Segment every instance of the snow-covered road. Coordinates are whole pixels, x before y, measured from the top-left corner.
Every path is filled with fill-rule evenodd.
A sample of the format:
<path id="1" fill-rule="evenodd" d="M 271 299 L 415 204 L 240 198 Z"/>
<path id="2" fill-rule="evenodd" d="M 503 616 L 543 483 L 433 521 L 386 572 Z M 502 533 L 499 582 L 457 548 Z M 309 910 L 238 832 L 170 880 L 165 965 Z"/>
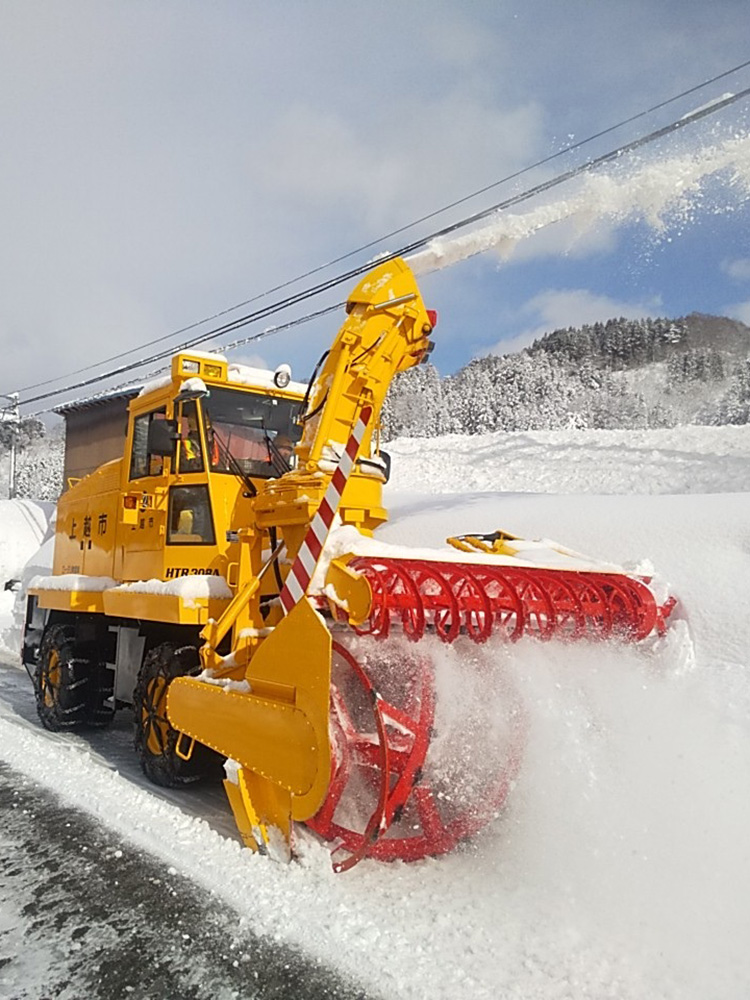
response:
<path id="1" fill-rule="evenodd" d="M 52 792 L 0 763 L 0 812 L 4 818 L 0 846 L 0 996 L 7 1000 L 81 1000 L 159 1000 L 165 998 L 200 1000 L 232 1000 L 237 998 L 304 997 L 314 1000 L 362 1000 L 364 993 L 340 982 L 323 968 L 276 942 L 265 942 L 253 934 L 248 922 L 229 912 L 212 894 L 131 844 L 85 813 L 60 803 Z"/>
<path id="2" fill-rule="evenodd" d="M 682 429 L 631 442 L 662 474 L 656 479 L 641 478 L 625 437 L 568 434 L 557 482 L 550 440 L 527 435 L 522 463 L 516 435 L 393 444 L 395 479 L 386 501 L 393 516 L 380 537 L 397 545 L 437 545 L 450 533 L 501 528 L 531 537 L 548 536 L 590 555 L 646 569 L 648 560 L 681 601 L 675 625 L 666 639 L 635 650 L 612 645 L 492 644 L 484 652 L 521 690 L 530 718 L 530 739 L 521 773 L 505 813 L 477 840 L 453 856 L 409 866 L 363 863 L 345 876 L 332 875 L 325 849 L 305 835 L 296 864 L 282 868 L 242 850 L 226 829 L 219 802 L 201 818 L 145 786 L 123 758 L 128 728 L 116 729 L 112 745 L 70 737 L 51 739 L 30 721 L 24 674 L 0 691 L 0 759 L 27 778 L 57 790 L 62 800 L 96 815 L 111 831 L 211 893 L 228 915 L 227 929 L 241 919 L 266 940 L 282 942 L 382 997 L 569 998 L 640 1000 L 745 1000 L 750 979 L 750 853 L 746 847 L 750 816 L 750 597 L 750 509 L 747 503 L 750 428 Z M 457 645 L 444 664 L 462 681 L 441 691 L 444 704 L 480 709 L 486 691 L 464 671 L 472 651 Z M 482 478 L 469 493 L 464 474 L 475 444 L 483 450 Z M 587 489 L 591 468 L 603 468 L 606 454 L 607 496 Z"/>

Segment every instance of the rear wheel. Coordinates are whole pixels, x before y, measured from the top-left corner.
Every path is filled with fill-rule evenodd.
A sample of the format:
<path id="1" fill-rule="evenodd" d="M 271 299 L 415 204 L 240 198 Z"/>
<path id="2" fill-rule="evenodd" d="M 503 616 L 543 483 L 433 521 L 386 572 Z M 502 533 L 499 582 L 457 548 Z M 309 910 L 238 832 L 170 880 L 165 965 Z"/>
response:
<path id="1" fill-rule="evenodd" d="M 34 686 L 38 715 L 46 729 L 53 731 L 77 728 L 88 722 L 88 710 L 92 680 L 91 661 L 76 655 L 75 626 L 57 624 L 46 628 L 41 642 L 39 659 L 34 675 Z"/>
<path id="2" fill-rule="evenodd" d="M 178 647 L 170 643 L 164 643 L 151 650 L 144 659 L 134 694 L 135 730 L 135 746 L 140 758 L 143 771 L 152 782 L 163 787 L 178 787 L 221 774 L 223 757 L 196 741 L 187 761 L 177 754 L 180 733 L 169 724 L 166 711 L 167 694 L 170 683 L 175 677 L 196 674 L 201 670 L 198 650 L 193 646 Z M 183 750 L 189 745 L 189 741 L 183 740 Z"/>

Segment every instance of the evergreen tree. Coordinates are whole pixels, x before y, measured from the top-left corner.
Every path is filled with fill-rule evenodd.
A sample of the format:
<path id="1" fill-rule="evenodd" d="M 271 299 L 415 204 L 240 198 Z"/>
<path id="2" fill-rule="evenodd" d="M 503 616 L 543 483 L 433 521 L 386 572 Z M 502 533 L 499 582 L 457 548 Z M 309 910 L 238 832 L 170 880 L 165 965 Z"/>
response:
<path id="1" fill-rule="evenodd" d="M 565 428 L 634 428 L 671 426 L 692 421 L 715 422 L 746 422 L 747 402 L 744 364 L 750 347 L 750 331 L 742 324 L 725 319 L 694 315 L 681 319 L 612 319 L 575 329 L 570 327 L 553 331 L 519 353 L 474 359 L 459 372 L 441 379 L 431 364 L 414 369 L 396 378 L 386 401 L 383 420 L 386 437 L 527 430 Z"/>

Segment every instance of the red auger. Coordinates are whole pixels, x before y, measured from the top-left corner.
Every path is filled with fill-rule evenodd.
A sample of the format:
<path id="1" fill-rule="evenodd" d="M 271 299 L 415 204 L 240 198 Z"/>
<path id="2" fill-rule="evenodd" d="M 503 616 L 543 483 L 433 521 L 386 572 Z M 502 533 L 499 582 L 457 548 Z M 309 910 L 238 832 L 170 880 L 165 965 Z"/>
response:
<path id="1" fill-rule="evenodd" d="M 551 569 L 500 564 L 445 562 L 390 558 L 357 557 L 348 566 L 367 578 L 372 592 L 372 607 L 368 625 L 358 628 L 360 633 L 386 638 L 394 625 L 400 627 L 406 637 L 416 641 L 432 630 L 442 641 L 452 642 L 461 634 L 480 644 L 497 632 L 512 642 L 529 634 L 544 640 L 618 637 L 627 641 L 640 641 L 655 631 L 662 635 L 674 600 L 659 607 L 647 581 L 615 573 Z"/>
<path id="2" fill-rule="evenodd" d="M 346 640 L 336 641 L 331 706 L 332 767 L 329 793 L 323 807 L 307 825 L 334 845 L 335 870 L 346 870 L 363 858 L 411 861 L 448 852 L 487 824 L 501 809 L 520 768 L 526 736 L 526 718 L 519 698 L 510 688 L 506 693 L 504 746 L 493 762 L 493 768 L 470 798 L 443 793 L 435 769 L 430 766 L 429 749 L 434 735 L 436 699 L 434 666 L 424 651 L 410 652 L 403 643 L 383 644 L 381 657 L 371 648 L 361 663 Z M 607 572 L 548 569 L 486 562 L 458 562 L 360 556 L 349 561 L 348 568 L 367 578 L 373 596 L 368 621 L 352 630 L 382 640 L 401 636 L 415 643 L 429 633 L 450 644 L 462 636 L 482 644 L 495 634 L 513 642 L 526 635 L 544 640 L 615 639 L 633 642 L 664 633 L 674 598 L 659 606 L 647 579 Z"/>

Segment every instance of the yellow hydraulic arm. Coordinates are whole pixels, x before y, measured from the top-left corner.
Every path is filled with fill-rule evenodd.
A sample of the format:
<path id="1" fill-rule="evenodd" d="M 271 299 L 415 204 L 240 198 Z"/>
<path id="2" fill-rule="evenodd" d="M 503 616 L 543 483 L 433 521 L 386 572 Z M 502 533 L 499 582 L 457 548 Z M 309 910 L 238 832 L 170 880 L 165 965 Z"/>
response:
<path id="1" fill-rule="evenodd" d="M 292 820 L 305 820 L 316 814 L 325 799 L 330 773 L 328 726 L 332 638 L 323 620 L 303 598 L 285 618 L 278 607 L 262 620 L 253 584 L 261 564 L 260 547 L 269 528 L 280 531 L 286 548 L 283 571 L 288 572 L 320 504 L 338 460 L 365 405 L 373 411 L 356 459 L 370 457 L 372 436 L 392 377 L 418 363 L 430 352 L 435 315 L 426 311 L 411 270 L 398 258 L 378 266 L 361 281 L 347 300 L 347 317 L 311 389 L 302 438 L 297 447 L 297 467 L 280 479 L 265 482 L 253 500 L 254 523 L 240 527 L 240 538 L 251 551 L 241 560 L 237 594 L 245 590 L 249 598 L 242 609 L 230 604 L 226 623 L 221 619 L 205 628 L 202 656 L 208 679 L 178 678 L 171 683 L 168 698 L 168 716 L 174 728 L 226 755 L 232 762 L 225 785 L 241 833 L 249 846 L 269 849 L 280 841 L 289 846 Z M 340 501 L 343 519 L 369 532 L 386 518 L 381 498 L 382 479 L 357 467 L 357 459 Z M 220 658 L 214 647 L 232 629 L 232 655 Z"/>
<path id="2" fill-rule="evenodd" d="M 346 307 L 348 316 L 328 354 L 312 389 L 303 438 L 297 449 L 299 466 L 312 470 L 317 469 L 331 442 L 345 443 L 363 405 L 370 405 L 373 411 L 371 426 L 362 444 L 362 452 L 368 455 L 372 429 L 377 423 L 386 394 L 394 376 L 420 362 L 432 348 L 429 336 L 435 324 L 435 314 L 426 310 L 411 270 L 403 260 L 395 259 L 377 267 L 365 277 L 349 296 Z"/>

